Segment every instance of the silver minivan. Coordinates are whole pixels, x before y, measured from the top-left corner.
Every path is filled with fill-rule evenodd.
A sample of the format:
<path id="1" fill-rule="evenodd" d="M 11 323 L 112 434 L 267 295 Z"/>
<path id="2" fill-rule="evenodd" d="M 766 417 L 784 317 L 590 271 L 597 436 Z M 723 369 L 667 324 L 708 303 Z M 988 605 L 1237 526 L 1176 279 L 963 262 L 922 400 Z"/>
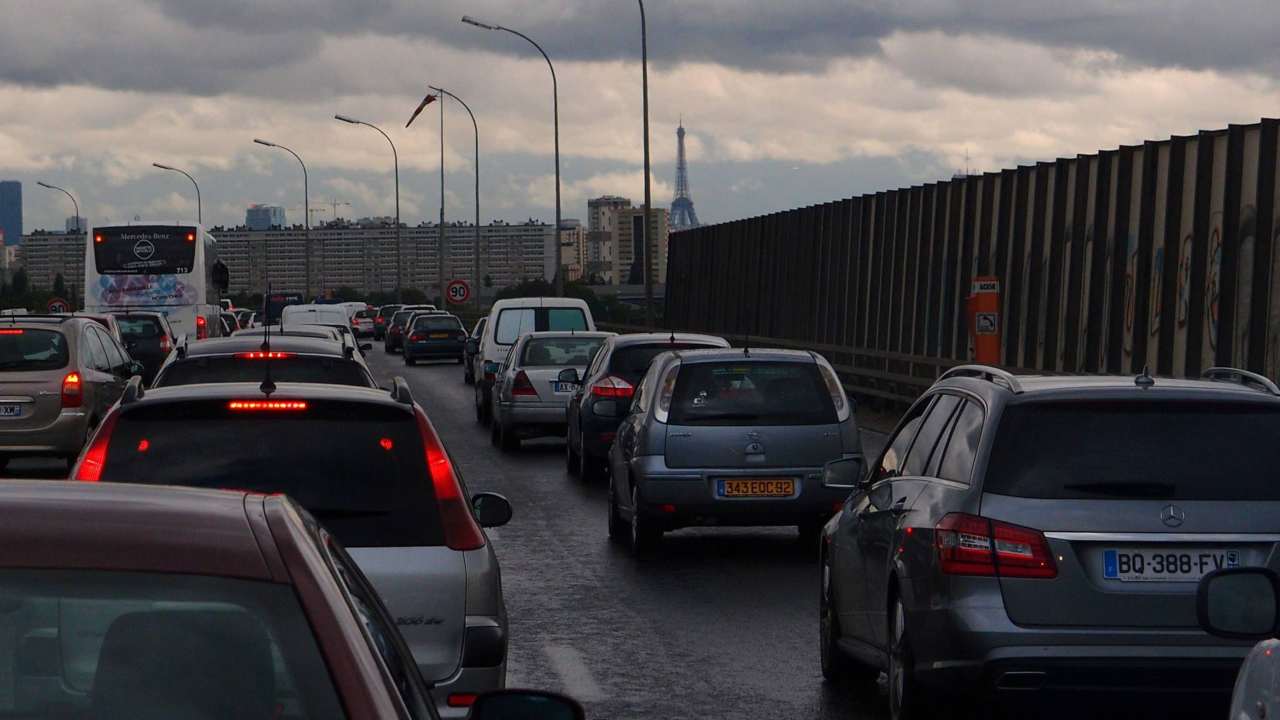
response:
<path id="1" fill-rule="evenodd" d="M 828 461 L 861 458 L 861 444 L 852 406 L 828 361 L 811 352 L 729 348 L 666 352 L 654 359 L 634 395 L 629 414 L 622 421 L 610 453 L 609 536 L 627 541 L 637 553 L 655 545 L 664 532 L 695 525 L 765 526 L 794 525 L 800 529 L 802 542 L 815 544 L 822 527 L 848 492 L 823 486 L 822 471 Z"/>

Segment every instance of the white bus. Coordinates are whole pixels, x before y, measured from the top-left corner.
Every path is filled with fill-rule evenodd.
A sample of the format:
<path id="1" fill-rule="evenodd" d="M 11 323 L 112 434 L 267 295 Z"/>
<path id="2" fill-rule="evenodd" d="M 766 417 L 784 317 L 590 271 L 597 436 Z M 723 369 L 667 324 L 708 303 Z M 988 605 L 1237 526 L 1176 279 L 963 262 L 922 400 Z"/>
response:
<path id="1" fill-rule="evenodd" d="M 163 312 L 176 335 L 200 339 L 221 334 L 219 300 L 228 283 L 226 268 L 217 258 L 216 240 L 198 224 L 136 224 L 92 228 L 87 241 L 85 268 L 85 309 L 90 312 L 145 310 Z"/>

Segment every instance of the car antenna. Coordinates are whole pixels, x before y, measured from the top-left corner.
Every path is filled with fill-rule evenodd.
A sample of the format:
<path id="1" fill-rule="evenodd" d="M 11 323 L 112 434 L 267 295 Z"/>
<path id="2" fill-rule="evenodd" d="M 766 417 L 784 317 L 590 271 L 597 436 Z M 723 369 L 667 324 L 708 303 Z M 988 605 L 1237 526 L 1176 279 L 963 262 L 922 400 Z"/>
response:
<path id="1" fill-rule="evenodd" d="M 264 336 L 263 343 L 261 347 L 261 351 L 270 352 L 270 325 L 268 322 L 264 322 Z M 267 298 L 269 297 L 271 290 L 269 283 L 267 286 L 266 292 L 263 296 L 263 302 L 262 306 L 264 321 L 266 318 L 266 314 Z"/>

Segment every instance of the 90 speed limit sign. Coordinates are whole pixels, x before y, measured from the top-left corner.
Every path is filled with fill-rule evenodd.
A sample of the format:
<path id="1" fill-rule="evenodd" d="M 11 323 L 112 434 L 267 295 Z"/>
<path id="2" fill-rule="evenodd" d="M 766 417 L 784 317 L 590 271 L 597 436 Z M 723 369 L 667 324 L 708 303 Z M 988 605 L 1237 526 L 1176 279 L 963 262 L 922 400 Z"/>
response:
<path id="1" fill-rule="evenodd" d="M 469 284 L 463 280 L 455 280 L 447 284 L 446 293 L 449 302 L 455 304 L 462 304 L 468 302 L 471 296 L 471 290 Z"/>

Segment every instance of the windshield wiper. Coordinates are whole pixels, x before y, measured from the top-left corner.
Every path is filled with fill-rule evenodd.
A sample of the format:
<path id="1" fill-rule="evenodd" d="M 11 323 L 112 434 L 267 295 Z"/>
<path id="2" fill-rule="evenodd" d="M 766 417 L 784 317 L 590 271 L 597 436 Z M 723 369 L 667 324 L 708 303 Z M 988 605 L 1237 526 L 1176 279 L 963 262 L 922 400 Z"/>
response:
<path id="1" fill-rule="evenodd" d="M 1064 489 L 1111 497 L 1160 499 L 1173 497 L 1175 490 L 1175 486 L 1169 483 L 1149 482 L 1128 482 L 1114 481 L 1112 482 L 1100 482 L 1069 484 L 1063 485 Z"/>

